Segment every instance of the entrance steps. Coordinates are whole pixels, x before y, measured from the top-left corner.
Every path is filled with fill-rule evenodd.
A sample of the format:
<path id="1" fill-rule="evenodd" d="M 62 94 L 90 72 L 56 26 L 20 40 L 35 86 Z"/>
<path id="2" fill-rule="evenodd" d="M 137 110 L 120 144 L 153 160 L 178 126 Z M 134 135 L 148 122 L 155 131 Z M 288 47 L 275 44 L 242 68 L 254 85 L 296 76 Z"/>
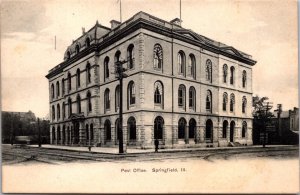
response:
<path id="1" fill-rule="evenodd" d="M 238 142 L 229 142 L 228 146 L 233 147 L 238 147 L 243 145 Z"/>

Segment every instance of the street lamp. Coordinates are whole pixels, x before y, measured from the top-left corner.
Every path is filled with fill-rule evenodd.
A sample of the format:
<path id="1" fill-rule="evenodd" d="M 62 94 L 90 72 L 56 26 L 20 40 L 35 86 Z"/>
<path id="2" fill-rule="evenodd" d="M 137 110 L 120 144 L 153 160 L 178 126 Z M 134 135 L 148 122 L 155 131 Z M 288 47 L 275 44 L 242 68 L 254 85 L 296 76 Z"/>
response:
<path id="1" fill-rule="evenodd" d="M 120 96 L 119 115 L 119 126 L 118 130 L 119 144 L 119 152 L 120 154 L 124 153 L 123 140 L 123 130 L 122 126 L 123 122 L 123 116 L 122 118 L 123 112 L 123 78 L 129 77 L 124 73 L 126 70 L 127 69 L 123 68 L 123 64 L 127 62 L 128 61 L 124 61 L 126 60 L 120 61 L 118 60 L 115 64 L 115 71 L 116 77 L 119 81 L 120 89 Z M 126 148 L 125 151 L 126 153 Z"/>

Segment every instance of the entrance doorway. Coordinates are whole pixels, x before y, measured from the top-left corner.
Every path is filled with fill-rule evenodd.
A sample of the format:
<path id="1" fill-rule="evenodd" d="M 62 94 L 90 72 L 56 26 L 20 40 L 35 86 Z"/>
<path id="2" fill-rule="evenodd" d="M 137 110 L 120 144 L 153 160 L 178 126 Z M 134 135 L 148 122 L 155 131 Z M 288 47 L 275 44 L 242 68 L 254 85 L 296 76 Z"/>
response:
<path id="1" fill-rule="evenodd" d="M 235 123 L 234 121 L 231 121 L 230 126 L 230 142 L 231 142 L 235 141 L 232 139 L 234 139 L 234 135 Z"/>

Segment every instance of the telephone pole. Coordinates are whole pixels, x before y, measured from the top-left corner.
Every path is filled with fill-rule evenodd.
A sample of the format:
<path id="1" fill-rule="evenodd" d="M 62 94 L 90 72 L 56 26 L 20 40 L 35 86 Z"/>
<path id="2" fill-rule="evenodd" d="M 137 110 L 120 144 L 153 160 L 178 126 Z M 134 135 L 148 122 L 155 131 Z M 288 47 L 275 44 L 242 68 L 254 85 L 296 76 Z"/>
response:
<path id="1" fill-rule="evenodd" d="M 40 122 L 39 118 L 37 118 L 38 122 L 37 120 L 38 124 L 38 144 L 40 148 L 41 146 L 41 137 L 40 126 Z"/>
<path id="2" fill-rule="evenodd" d="M 116 77 L 119 81 L 120 89 L 120 100 L 119 109 L 119 121 L 118 128 L 119 146 L 119 154 L 126 153 L 126 147 L 125 145 L 125 150 L 124 152 L 123 139 L 123 78 L 125 78 L 128 76 L 124 73 L 126 70 L 127 69 L 123 68 L 123 64 L 127 62 L 128 61 L 117 61 L 115 64 L 115 69 Z"/>
<path id="3" fill-rule="evenodd" d="M 274 103 L 270 102 L 266 102 L 265 110 L 264 125 L 264 134 L 263 143 L 263 147 L 267 146 L 266 145 L 266 137 L 267 135 L 266 130 L 267 128 L 266 125 L 267 127 L 268 117 L 269 119 L 268 114 L 269 110 L 271 110 L 273 106 L 271 105 Z"/>

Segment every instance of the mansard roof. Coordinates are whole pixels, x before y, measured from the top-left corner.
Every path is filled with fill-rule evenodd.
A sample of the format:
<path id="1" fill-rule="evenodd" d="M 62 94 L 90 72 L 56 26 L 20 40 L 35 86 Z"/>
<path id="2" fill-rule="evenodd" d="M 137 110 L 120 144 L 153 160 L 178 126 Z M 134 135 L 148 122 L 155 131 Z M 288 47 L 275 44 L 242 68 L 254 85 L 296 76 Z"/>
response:
<path id="1" fill-rule="evenodd" d="M 97 53 L 102 49 L 110 45 L 131 33 L 141 28 L 149 30 L 170 37 L 195 45 L 212 52 L 226 56 L 249 65 L 255 65 L 256 61 L 252 59 L 252 56 L 236 49 L 223 43 L 212 40 L 189 29 L 183 28 L 177 23 L 168 22 L 146 13 L 142 12 L 139 12 L 126 21 L 112 28 L 109 28 L 101 25 L 97 22 L 92 28 L 74 41 L 72 43 L 67 49 L 64 56 L 64 61 L 49 71 L 49 72 L 45 77 L 50 78 L 63 70 L 63 68 L 83 57 L 93 52 Z M 84 41 L 88 38 L 90 38 L 90 45 L 88 48 Z M 79 45 L 80 52 L 76 54 L 76 46 Z"/>

